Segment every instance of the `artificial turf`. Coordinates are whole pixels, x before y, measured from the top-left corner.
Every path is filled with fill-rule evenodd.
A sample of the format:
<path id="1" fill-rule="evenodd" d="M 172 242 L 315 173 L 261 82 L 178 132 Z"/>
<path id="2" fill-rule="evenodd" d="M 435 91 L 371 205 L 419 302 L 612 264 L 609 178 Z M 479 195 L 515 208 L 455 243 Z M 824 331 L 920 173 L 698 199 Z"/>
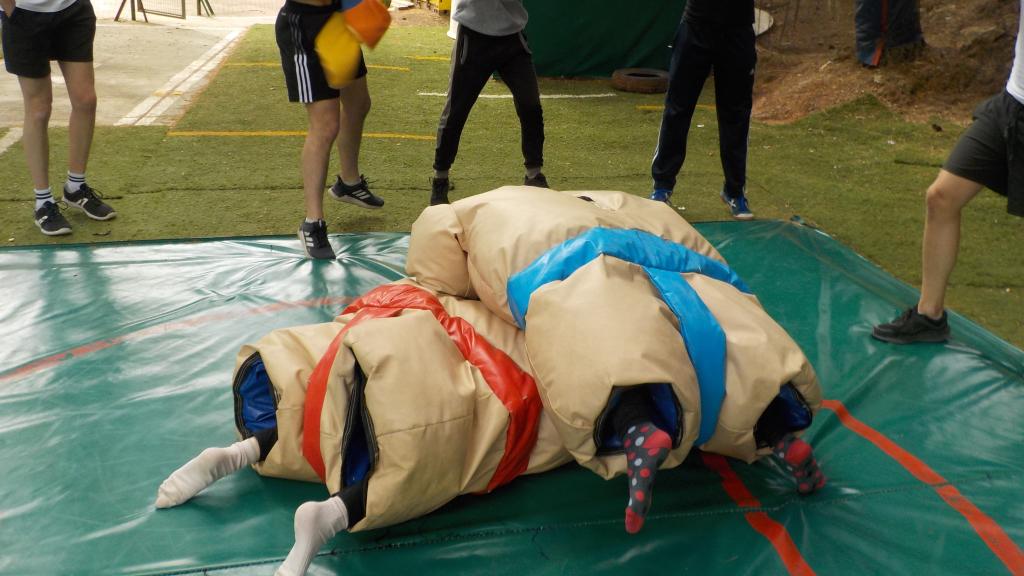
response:
<path id="1" fill-rule="evenodd" d="M 174 127 L 99 127 L 88 176 L 120 212 L 116 221 L 92 222 L 73 214 L 74 235 L 53 239 L 41 236 L 31 222 L 31 188 L 20 145 L 0 155 L 0 226 L 6 245 L 291 234 L 303 216 L 298 165 L 302 136 L 194 136 L 195 131 L 303 131 L 306 124 L 303 107 L 287 102 L 272 26 L 254 26 L 202 94 Z M 750 141 L 748 197 L 758 218 L 799 219 L 822 229 L 913 286 L 919 284 L 924 192 L 963 128 L 949 123 L 937 132 L 930 123 L 907 123 L 870 97 L 785 125 L 753 124 Z M 383 210 L 370 211 L 326 201 L 330 232 L 407 231 L 428 200 L 434 135 L 444 98 L 417 94 L 446 92 L 451 41 L 438 26 L 394 27 L 376 50 L 366 52 L 373 106 L 364 131 L 371 134 L 401 134 L 425 139 L 365 138 L 360 167 L 386 202 Z M 556 190 L 615 189 L 643 195 L 650 191 L 649 167 L 659 127 L 662 96 L 619 93 L 607 98 L 544 100 L 546 175 Z M 1024 347 L 1024 263 L 1015 247 L 1024 244 L 1022 220 L 1007 215 L 1003 198 L 986 191 L 965 210 L 960 260 L 950 286 L 947 304 L 1020 347 Z M 518 122 L 510 99 L 481 99 L 472 111 L 452 173 L 454 199 L 523 180 Z M 722 182 L 713 94 L 709 85 L 692 123 L 688 155 L 674 199 L 690 221 L 725 219 L 728 214 L 717 196 Z M 543 94 L 601 94 L 614 92 L 604 80 L 541 79 Z M 55 183 L 64 175 L 66 130 L 51 130 L 52 172 Z M 500 82 L 490 82 L 485 94 L 507 94 Z"/>

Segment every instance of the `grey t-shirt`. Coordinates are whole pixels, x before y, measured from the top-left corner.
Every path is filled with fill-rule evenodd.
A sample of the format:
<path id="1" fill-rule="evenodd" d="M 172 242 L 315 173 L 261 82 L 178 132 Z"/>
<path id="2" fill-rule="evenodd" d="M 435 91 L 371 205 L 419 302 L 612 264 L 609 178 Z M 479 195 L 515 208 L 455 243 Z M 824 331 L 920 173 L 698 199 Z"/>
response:
<path id="1" fill-rule="evenodd" d="M 452 18 L 461 25 L 483 34 L 494 36 L 503 36 L 518 33 L 525 28 L 528 18 L 528 14 L 521 0 L 459 0 Z"/>

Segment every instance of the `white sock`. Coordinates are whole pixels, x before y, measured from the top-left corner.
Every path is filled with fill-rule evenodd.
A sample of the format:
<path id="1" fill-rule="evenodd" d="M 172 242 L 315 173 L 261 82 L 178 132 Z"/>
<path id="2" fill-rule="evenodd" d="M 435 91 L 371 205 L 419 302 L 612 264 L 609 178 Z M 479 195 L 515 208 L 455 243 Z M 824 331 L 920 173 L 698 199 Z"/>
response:
<path id="1" fill-rule="evenodd" d="M 75 173 L 68 170 L 65 186 L 65 190 L 72 193 L 78 192 L 80 188 L 85 182 L 85 173 Z"/>
<path id="2" fill-rule="evenodd" d="M 449 170 L 435 170 L 434 173 L 434 178 L 437 179 L 448 179 L 449 175 Z"/>
<path id="3" fill-rule="evenodd" d="M 41 189 L 43 190 L 34 189 L 35 197 L 35 210 L 38 210 L 44 206 L 48 202 L 54 202 L 51 188 Z"/>
<path id="4" fill-rule="evenodd" d="M 254 436 L 241 442 L 237 442 L 226 448 L 208 448 L 171 474 L 160 486 L 155 504 L 157 508 L 167 508 L 179 505 L 187 501 L 219 479 L 258 461 L 260 454 L 259 444 Z"/>
<path id="5" fill-rule="evenodd" d="M 338 532 L 348 527 L 347 509 L 339 496 L 334 496 L 322 502 L 306 502 L 296 510 L 294 522 L 295 543 L 285 560 L 275 573 L 275 576 L 301 576 L 305 575 L 309 565 L 321 547 Z"/>

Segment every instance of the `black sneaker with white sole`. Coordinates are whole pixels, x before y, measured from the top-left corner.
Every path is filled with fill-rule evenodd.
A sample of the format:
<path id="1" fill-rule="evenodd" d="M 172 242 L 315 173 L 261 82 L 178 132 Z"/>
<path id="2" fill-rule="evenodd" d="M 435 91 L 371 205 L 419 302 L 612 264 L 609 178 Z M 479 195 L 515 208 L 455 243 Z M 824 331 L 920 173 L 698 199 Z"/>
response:
<path id="1" fill-rule="evenodd" d="M 71 226 L 62 214 L 57 204 L 53 202 L 47 202 L 40 208 L 34 211 L 34 215 L 35 223 L 43 234 L 50 236 L 66 235 L 71 234 L 72 230 Z"/>
<path id="2" fill-rule="evenodd" d="M 449 203 L 448 194 L 450 187 L 449 178 L 435 178 L 430 179 L 431 185 L 431 194 L 429 202 L 430 206 Z"/>
<path id="3" fill-rule="evenodd" d="M 352 186 L 345 184 L 339 176 L 335 183 L 331 186 L 330 191 L 331 196 L 337 200 L 350 203 L 364 208 L 373 209 L 380 209 L 384 204 L 384 200 L 372 193 L 369 189 L 366 179 L 361 174 L 359 183 Z"/>
<path id="4" fill-rule="evenodd" d="M 532 178 L 528 176 L 524 178 L 524 185 L 529 186 L 543 188 L 550 188 L 546 178 L 543 173 L 539 173 Z"/>
<path id="5" fill-rule="evenodd" d="M 873 328 L 872 335 L 875 339 L 898 344 L 923 343 L 940 343 L 948 340 L 950 333 L 946 312 L 938 319 L 933 319 L 918 312 L 915 306 L 909 308 L 900 316 L 891 322 L 877 325 Z"/>
<path id="6" fill-rule="evenodd" d="M 101 200 L 102 196 L 95 190 L 83 183 L 77 192 L 71 192 L 65 187 L 63 191 L 63 199 L 68 206 L 75 209 L 83 211 L 89 218 L 102 221 L 109 220 L 116 217 L 117 213 L 113 208 Z"/>
<path id="7" fill-rule="evenodd" d="M 314 222 L 309 222 L 303 221 L 298 232 L 298 236 L 301 244 L 305 252 L 310 258 L 332 260 L 336 258 L 335 254 L 328 239 L 326 222 L 322 220 Z"/>

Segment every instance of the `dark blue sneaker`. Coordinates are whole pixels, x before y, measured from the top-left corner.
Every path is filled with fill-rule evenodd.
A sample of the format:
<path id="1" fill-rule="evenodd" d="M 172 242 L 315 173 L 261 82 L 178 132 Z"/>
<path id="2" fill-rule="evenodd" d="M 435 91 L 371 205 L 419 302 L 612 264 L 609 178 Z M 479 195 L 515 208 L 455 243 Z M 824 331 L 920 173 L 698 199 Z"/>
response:
<path id="1" fill-rule="evenodd" d="M 729 206 L 733 218 L 739 220 L 752 220 L 754 216 L 750 209 L 745 195 L 741 194 L 734 198 L 729 197 L 723 189 L 720 195 L 723 202 Z"/>
<path id="2" fill-rule="evenodd" d="M 672 190 L 664 189 L 655 189 L 648 198 L 651 200 L 668 203 L 670 199 L 672 194 Z"/>

